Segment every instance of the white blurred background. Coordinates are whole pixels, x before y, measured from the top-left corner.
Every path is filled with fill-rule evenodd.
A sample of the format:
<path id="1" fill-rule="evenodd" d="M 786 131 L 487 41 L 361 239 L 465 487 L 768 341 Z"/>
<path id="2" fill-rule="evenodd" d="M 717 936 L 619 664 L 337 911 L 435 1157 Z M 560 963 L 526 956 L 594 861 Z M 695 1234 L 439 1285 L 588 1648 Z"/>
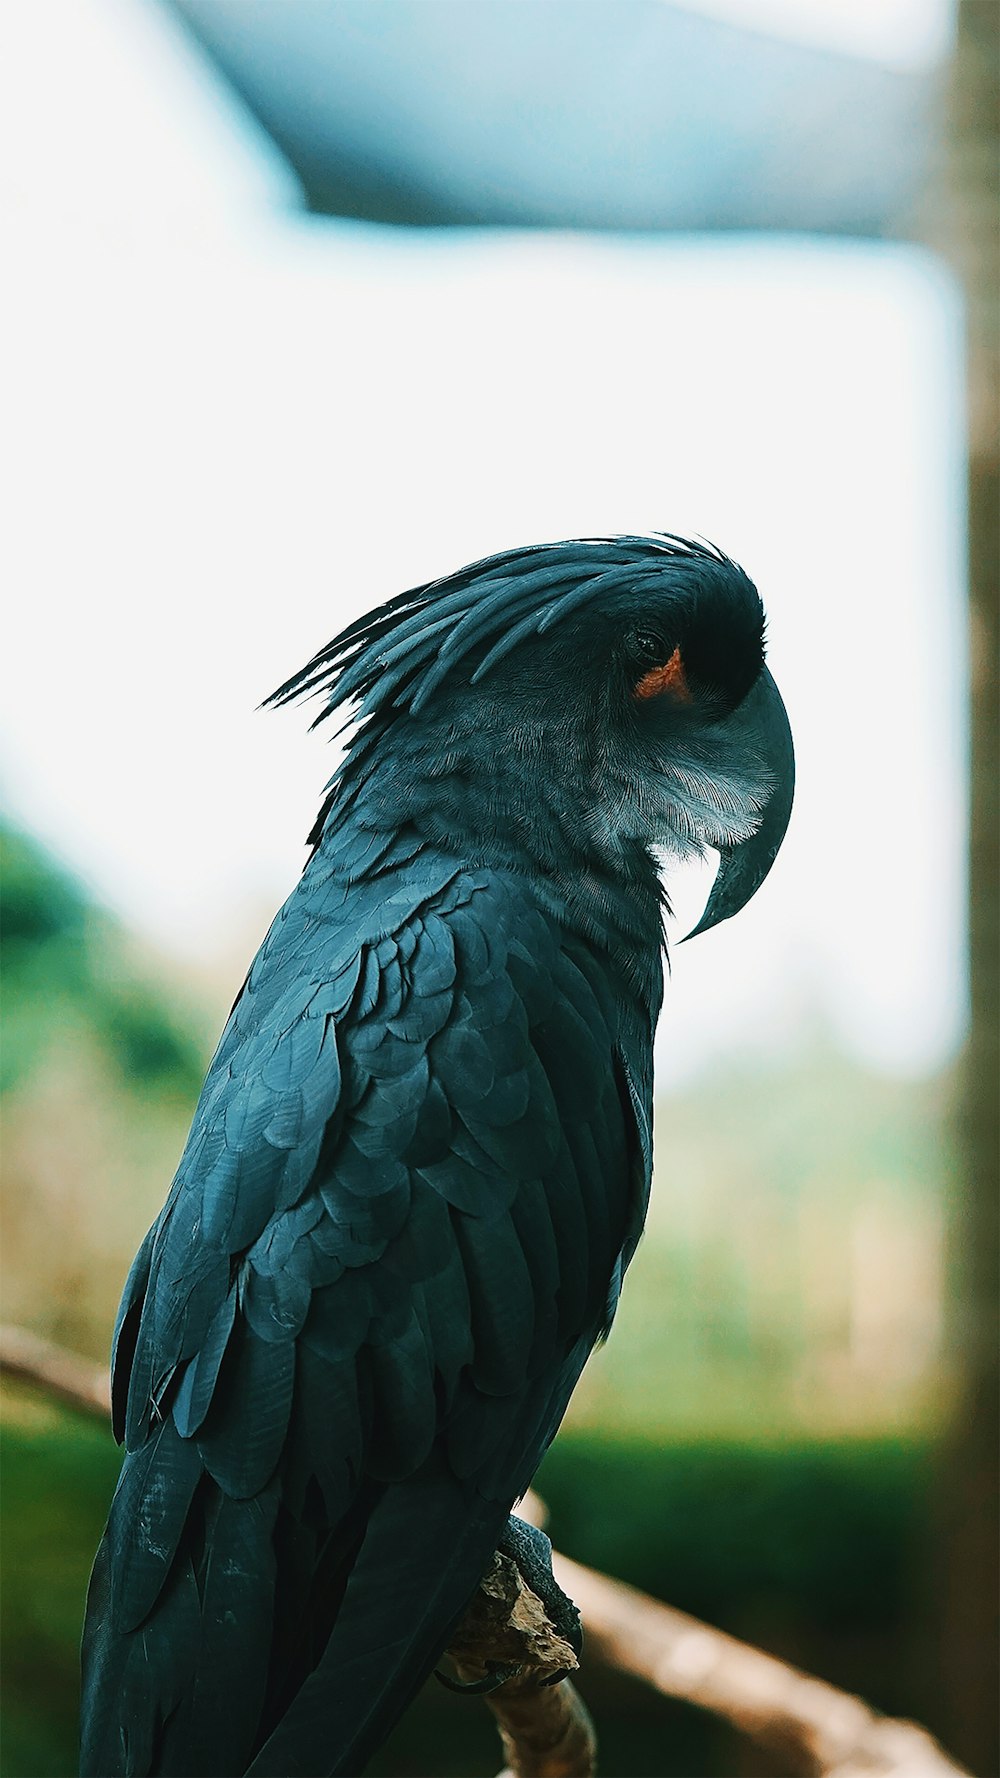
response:
<path id="1" fill-rule="evenodd" d="M 960 300 L 942 264 L 914 245 L 766 236 L 648 237 L 386 228 L 295 213 L 296 182 L 267 138 L 165 14 L 139 0 L 73 0 L 73 4 L 5 11 L 2 98 L 7 244 L 3 377 L 9 511 L 2 544 L 10 610 L 0 733 L 7 809 L 56 848 L 127 921 L 178 958 L 239 972 L 271 911 L 293 883 L 331 756 L 301 713 L 259 714 L 259 700 L 353 615 L 399 590 L 506 544 L 657 527 L 710 537 L 747 566 L 768 606 L 772 665 L 790 710 L 799 756 L 799 799 L 784 852 L 765 889 L 739 923 L 677 952 L 661 1037 L 661 1079 L 682 1077 L 731 1048 L 783 1049 L 819 1025 L 866 1062 L 891 1071 L 926 1072 L 953 1056 L 963 1028 L 963 521 Z M 711 0 L 707 10 L 827 39 L 862 56 L 891 41 L 905 61 L 939 52 L 947 37 L 948 9 L 914 0 L 800 7 L 767 0 Z M 699 872 L 674 887 L 677 936 L 694 922 L 709 876 Z"/>

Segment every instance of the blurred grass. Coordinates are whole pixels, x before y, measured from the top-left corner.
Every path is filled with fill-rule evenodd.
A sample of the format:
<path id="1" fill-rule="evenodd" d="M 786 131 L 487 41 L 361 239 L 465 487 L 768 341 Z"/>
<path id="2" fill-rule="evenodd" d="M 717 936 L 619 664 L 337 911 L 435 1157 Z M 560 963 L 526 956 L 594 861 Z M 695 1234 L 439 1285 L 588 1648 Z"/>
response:
<path id="1" fill-rule="evenodd" d="M 913 1673 L 912 1627 L 920 1605 L 912 1587 L 913 1553 L 924 1519 L 928 1472 L 926 1448 L 898 1441 L 730 1443 L 643 1440 L 580 1434 L 560 1436 L 546 1460 L 537 1483 L 550 1508 L 552 1536 L 567 1553 L 818 1670 L 890 1710 L 926 1714 Z M 79 1636 L 88 1573 L 117 1475 L 119 1457 L 108 1430 L 10 1382 L 1 1390 L 5 1429 L 0 1455 L 3 1502 L 2 1555 L 5 1577 L 1 1613 L 5 1699 L 0 1771 L 4 1778 L 64 1778 L 74 1770 Z M 721 1727 L 697 1713 L 676 1708 L 593 1669 L 585 1685 L 599 1718 L 606 1776 L 726 1771 L 733 1752 Z M 381 1773 L 434 1772 L 439 1778 L 491 1768 L 492 1734 L 485 1712 L 432 1688 L 373 1770 Z"/>
<path id="2" fill-rule="evenodd" d="M 821 1632 L 860 1624 L 884 1626 L 895 1620 L 907 1586 L 905 1560 L 919 1534 L 927 1451 L 908 1442 L 882 1440 L 756 1442 L 619 1440 L 579 1434 L 557 1440 L 536 1478 L 566 1553 L 735 1632 L 732 1612 L 786 1612 L 809 1619 Z"/>
<path id="3" fill-rule="evenodd" d="M 0 1393 L 4 1426 L 0 1449 L 0 1558 L 4 1580 L 0 1604 L 4 1701 L 0 1760 L 5 1778 L 64 1778 L 76 1769 L 76 1723 L 78 1704 L 78 1650 L 83 1607 L 90 1566 L 117 1477 L 121 1457 L 106 1427 L 51 1403 L 33 1390 L 7 1383 Z"/>

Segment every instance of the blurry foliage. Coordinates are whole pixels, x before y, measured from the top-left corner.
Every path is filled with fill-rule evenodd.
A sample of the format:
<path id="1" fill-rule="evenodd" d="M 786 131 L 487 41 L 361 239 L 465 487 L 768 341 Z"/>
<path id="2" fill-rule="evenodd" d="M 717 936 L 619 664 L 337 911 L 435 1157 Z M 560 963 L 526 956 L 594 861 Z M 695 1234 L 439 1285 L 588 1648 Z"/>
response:
<path id="1" fill-rule="evenodd" d="M 546 1458 L 535 1483 L 549 1507 L 559 1547 L 579 1561 L 605 1571 L 741 1636 L 755 1623 L 785 1620 L 816 1640 L 835 1630 L 899 1628 L 902 1610 L 911 1605 L 906 1568 L 922 1526 L 921 1490 L 928 1477 L 926 1445 L 890 1440 L 711 1440 L 617 1438 L 595 1433 L 562 1435 Z"/>
<path id="2" fill-rule="evenodd" d="M 766 1071 L 749 1063 L 718 1071 L 657 1104 L 654 1180 L 646 1231 L 628 1277 L 611 1340 L 589 1365 L 570 1407 L 574 1426 L 596 1428 L 612 1425 L 669 1438 L 681 1432 L 757 1439 L 799 1432 L 834 1436 L 932 1428 L 941 1418 L 948 1381 L 942 1357 L 944 1206 L 953 1184 L 954 1162 L 946 1130 L 947 1082 L 891 1079 L 869 1074 L 818 1037 L 804 1055 Z"/>
<path id="3" fill-rule="evenodd" d="M 0 1479 L 4 1509 L 0 1521 L 0 1549 L 4 1579 L 0 1617 L 3 1635 L 4 1707 L 0 1762 L 5 1778 L 31 1778 L 42 1773 L 61 1778 L 76 1770 L 76 1723 L 79 1691 L 78 1650 L 86 1587 L 93 1556 L 117 1477 L 120 1455 L 105 1426 L 59 1407 L 34 1392 L 11 1385 L 2 1389 L 4 1434 L 0 1450 Z"/>
<path id="4" fill-rule="evenodd" d="M 91 1356 L 105 1356 L 116 1301 L 132 1252 L 162 1201 L 178 1157 L 206 1062 L 210 1030 L 192 1008 L 192 998 L 164 988 L 162 966 L 143 959 L 127 932 L 28 836 L 1 826 L 2 906 L 0 937 L 3 996 L 2 1071 L 4 1143 L 4 1236 L 0 1263 L 5 1319 L 23 1323 Z"/>
<path id="5" fill-rule="evenodd" d="M 26 836 L 3 824 L 0 828 L 0 877 L 2 881 L 2 920 L 0 924 L 0 967 L 3 979 L 5 1037 L 0 1075 L 0 1090 L 7 1089 L 40 1065 L 46 1049 L 69 1026 L 82 1025 L 119 1069 L 124 1083 L 136 1092 L 166 1090 L 189 1096 L 197 1091 L 204 1069 L 204 1049 L 192 1034 L 190 1012 L 173 1005 L 163 989 L 131 960 L 124 932 L 111 916 L 96 908 L 79 885 Z"/>

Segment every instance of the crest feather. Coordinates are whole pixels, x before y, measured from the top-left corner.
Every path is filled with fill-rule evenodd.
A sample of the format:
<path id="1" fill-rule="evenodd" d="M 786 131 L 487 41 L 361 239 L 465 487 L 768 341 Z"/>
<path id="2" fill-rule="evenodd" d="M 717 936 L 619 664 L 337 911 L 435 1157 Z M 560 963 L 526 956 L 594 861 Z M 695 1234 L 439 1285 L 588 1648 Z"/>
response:
<path id="1" fill-rule="evenodd" d="M 325 696 L 326 702 L 312 726 L 354 702 L 359 720 L 389 716 L 393 710 L 423 708 L 442 682 L 471 655 L 479 656 L 469 679 L 478 684 L 503 657 L 534 633 L 541 633 L 589 601 L 660 569 L 665 558 L 728 564 L 728 557 L 709 543 L 665 533 L 579 539 L 504 551 L 466 566 L 456 572 L 407 591 L 352 622 L 266 700 L 267 706 L 281 706 L 299 698 Z"/>

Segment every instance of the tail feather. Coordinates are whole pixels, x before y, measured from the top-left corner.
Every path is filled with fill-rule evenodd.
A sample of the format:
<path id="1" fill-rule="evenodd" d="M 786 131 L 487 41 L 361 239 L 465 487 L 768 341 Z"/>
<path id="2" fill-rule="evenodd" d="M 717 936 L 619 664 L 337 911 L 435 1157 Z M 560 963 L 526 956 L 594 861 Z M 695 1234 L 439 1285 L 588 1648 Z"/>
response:
<path id="1" fill-rule="evenodd" d="M 506 1504 L 483 1500 L 435 1452 L 418 1473 L 361 1502 L 356 1531 L 347 1521 L 322 1564 L 324 1601 L 300 1602 L 301 1648 L 292 1646 L 277 1610 L 275 1537 L 281 1528 L 277 1480 L 251 1501 L 228 1498 L 207 1476 L 197 1488 L 175 1559 L 149 1614 L 135 1625 L 112 1610 L 112 1573 L 121 1563 L 129 1522 L 113 1512 L 91 1578 L 84 1649 L 81 1778 L 233 1778 L 246 1771 L 259 1778 L 355 1778 L 397 1721 L 443 1650 L 496 1547 L 507 1513 Z M 336 1618 L 314 1668 L 296 1691 L 293 1673 L 309 1661 L 307 1617 L 318 1628 L 327 1611 Z"/>
<path id="2" fill-rule="evenodd" d="M 165 1733 L 189 1700 L 200 1630 L 198 1591 L 190 1559 L 177 1561 L 149 1622 L 137 1630 L 122 1632 L 112 1627 L 111 1592 L 112 1560 L 109 1533 L 105 1533 L 97 1557 L 90 1586 L 83 1650 L 84 1675 L 81 1726 L 81 1778 L 143 1778 L 151 1772 L 170 1770 L 160 1762 Z M 152 1662 L 157 1663 L 158 1681 L 154 1694 L 148 1682 Z M 173 1768 L 194 1778 L 193 1767 Z"/>
<path id="3" fill-rule="evenodd" d="M 254 1747 L 266 1690 L 275 1572 L 272 1535 L 277 1504 L 276 1483 L 252 1500 L 229 1500 L 207 1480 L 198 1492 L 166 1581 L 147 1616 L 134 1625 L 113 1610 L 112 1574 L 120 1569 L 127 1526 L 113 1512 L 94 1565 L 84 1634 L 81 1757 L 81 1778 L 143 1778 L 154 1772 L 166 1778 L 220 1778 L 243 1771 Z"/>
<path id="4" fill-rule="evenodd" d="M 507 1506 L 474 1498 L 435 1455 L 415 1476 L 390 1487 L 374 1509 L 332 1633 L 320 1661 L 248 1769 L 248 1778 L 355 1778 L 386 1737 L 439 1657 L 489 1562 L 507 1517 Z"/>

